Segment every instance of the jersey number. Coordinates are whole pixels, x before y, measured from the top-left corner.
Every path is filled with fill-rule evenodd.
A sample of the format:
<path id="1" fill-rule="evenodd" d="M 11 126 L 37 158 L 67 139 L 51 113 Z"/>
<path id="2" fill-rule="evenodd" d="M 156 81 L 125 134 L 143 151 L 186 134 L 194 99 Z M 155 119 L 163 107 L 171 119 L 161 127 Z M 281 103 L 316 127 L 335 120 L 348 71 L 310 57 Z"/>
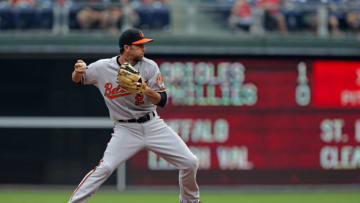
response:
<path id="1" fill-rule="evenodd" d="M 144 104 L 144 96 L 140 94 L 137 94 L 135 98 L 136 99 L 135 104 L 138 105 Z"/>

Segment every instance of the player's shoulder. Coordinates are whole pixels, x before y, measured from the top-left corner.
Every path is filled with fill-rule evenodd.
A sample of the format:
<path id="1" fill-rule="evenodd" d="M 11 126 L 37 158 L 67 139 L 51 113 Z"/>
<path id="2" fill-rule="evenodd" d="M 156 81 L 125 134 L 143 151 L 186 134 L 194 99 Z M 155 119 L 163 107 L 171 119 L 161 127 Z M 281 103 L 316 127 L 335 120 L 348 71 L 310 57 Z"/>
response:
<path id="1" fill-rule="evenodd" d="M 110 65 L 115 62 L 114 61 L 116 62 L 116 59 L 113 58 L 115 57 L 111 58 L 99 59 L 95 61 L 89 65 L 89 68 L 98 69 L 104 69 L 104 68 L 106 69 L 112 66 Z"/>
<path id="2" fill-rule="evenodd" d="M 114 57 L 110 58 L 100 59 L 92 63 L 95 65 L 98 66 L 101 65 L 99 66 L 103 65 L 106 65 L 112 63 L 114 59 Z"/>
<path id="3" fill-rule="evenodd" d="M 143 64 L 147 66 L 151 66 L 155 68 L 158 68 L 158 66 L 156 62 L 155 61 L 145 57 L 143 57 L 143 61 L 142 59 Z"/>

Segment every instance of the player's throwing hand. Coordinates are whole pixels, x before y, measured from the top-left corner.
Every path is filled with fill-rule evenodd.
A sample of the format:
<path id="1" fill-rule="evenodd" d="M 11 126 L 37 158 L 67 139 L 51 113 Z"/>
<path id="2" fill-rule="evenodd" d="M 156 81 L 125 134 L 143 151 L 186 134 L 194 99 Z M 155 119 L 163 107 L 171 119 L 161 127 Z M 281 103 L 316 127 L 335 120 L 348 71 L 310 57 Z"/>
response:
<path id="1" fill-rule="evenodd" d="M 84 74 L 85 72 L 88 68 L 86 64 L 83 60 L 77 60 L 77 61 L 74 66 L 74 68 L 75 72 L 80 74 Z"/>
<path id="2" fill-rule="evenodd" d="M 72 74 L 72 79 L 75 83 L 79 83 L 81 82 L 81 78 L 84 73 L 85 75 L 85 73 L 88 68 L 86 64 L 83 60 L 77 60 L 77 61 L 74 66 L 74 70 Z"/>

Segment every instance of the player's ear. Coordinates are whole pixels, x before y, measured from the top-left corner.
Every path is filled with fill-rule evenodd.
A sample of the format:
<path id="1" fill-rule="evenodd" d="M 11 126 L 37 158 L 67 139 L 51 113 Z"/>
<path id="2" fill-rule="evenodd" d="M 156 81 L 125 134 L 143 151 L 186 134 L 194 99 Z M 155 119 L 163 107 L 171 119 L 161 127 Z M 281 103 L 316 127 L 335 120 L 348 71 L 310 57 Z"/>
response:
<path id="1" fill-rule="evenodd" d="M 125 51 L 129 51 L 130 49 L 130 45 L 124 45 L 124 49 Z"/>

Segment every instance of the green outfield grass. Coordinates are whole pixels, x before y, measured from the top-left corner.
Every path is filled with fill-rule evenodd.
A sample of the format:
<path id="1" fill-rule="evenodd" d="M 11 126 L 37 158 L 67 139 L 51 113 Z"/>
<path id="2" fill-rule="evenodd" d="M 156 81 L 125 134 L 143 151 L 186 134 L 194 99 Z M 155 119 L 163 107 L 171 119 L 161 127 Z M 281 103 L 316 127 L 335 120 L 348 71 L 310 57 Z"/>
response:
<path id="1" fill-rule="evenodd" d="M 354 192 L 252 192 L 248 193 L 242 192 L 238 193 L 234 191 L 231 192 L 217 191 L 202 192 L 201 197 L 203 203 L 360 203 L 360 192 L 352 191 Z M 178 203 L 178 198 L 176 193 L 168 192 L 161 193 L 159 192 L 126 192 L 122 193 L 110 192 L 98 192 L 90 199 L 89 203 Z M 32 192 L 26 191 L 5 191 L 0 190 L 0 203 L 66 203 L 71 194 L 67 192 L 44 192 L 36 191 Z"/>

